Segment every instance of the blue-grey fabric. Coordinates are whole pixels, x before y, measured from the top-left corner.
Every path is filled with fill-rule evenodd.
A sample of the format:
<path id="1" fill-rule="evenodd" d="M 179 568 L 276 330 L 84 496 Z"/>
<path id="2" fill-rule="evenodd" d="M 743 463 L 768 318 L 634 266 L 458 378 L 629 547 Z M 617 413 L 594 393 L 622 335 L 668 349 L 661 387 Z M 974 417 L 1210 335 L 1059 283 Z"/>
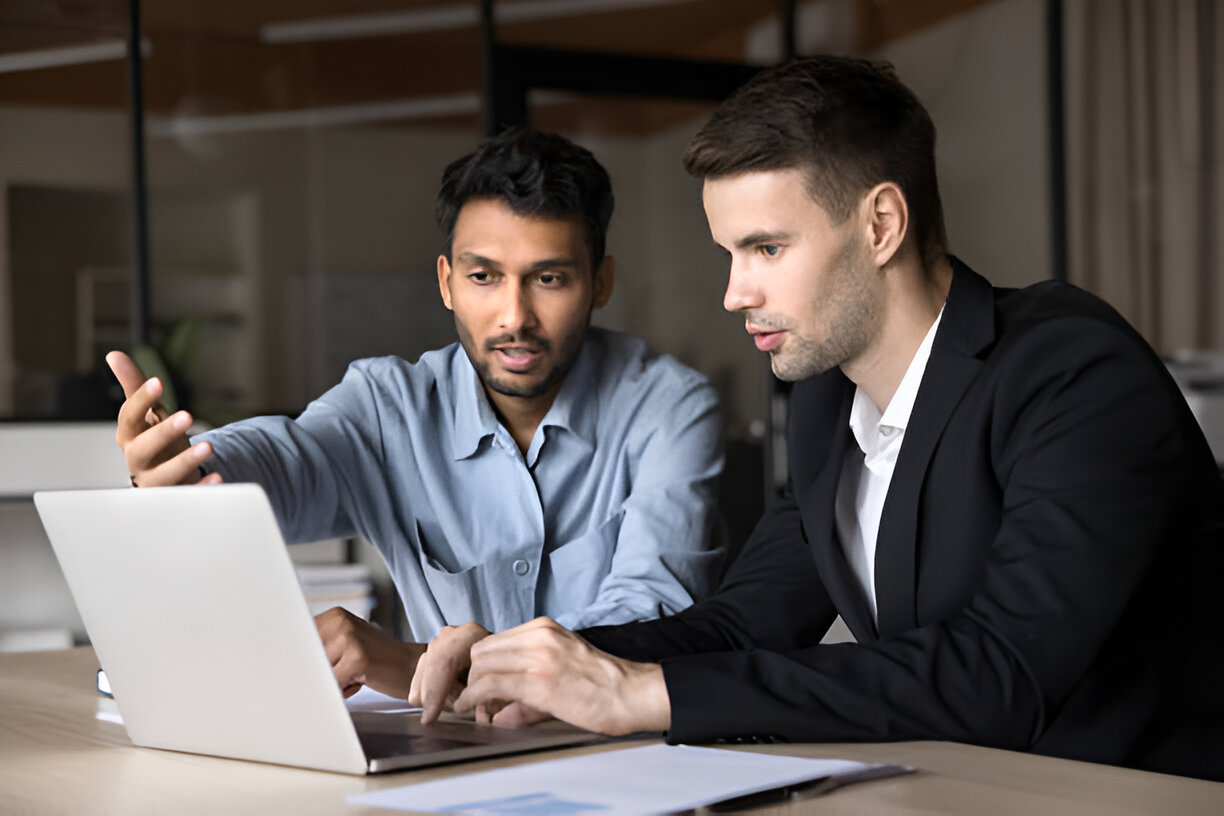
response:
<path id="1" fill-rule="evenodd" d="M 707 380 L 669 357 L 656 355 L 639 339 L 594 327 L 524 456 L 496 417 L 474 368 L 459 343 L 425 354 L 414 364 L 393 356 L 352 362 L 342 382 L 311 403 L 298 418 L 257 416 L 201 435 L 215 447 L 207 468 L 230 480 L 263 484 L 289 542 L 361 535 L 383 554 L 400 595 L 415 639 L 430 640 L 441 626 L 475 620 L 494 632 L 545 614 L 572 628 L 648 619 L 682 610 L 713 587 L 723 556 L 713 539 L 716 487 L 722 464 L 717 396 Z"/>

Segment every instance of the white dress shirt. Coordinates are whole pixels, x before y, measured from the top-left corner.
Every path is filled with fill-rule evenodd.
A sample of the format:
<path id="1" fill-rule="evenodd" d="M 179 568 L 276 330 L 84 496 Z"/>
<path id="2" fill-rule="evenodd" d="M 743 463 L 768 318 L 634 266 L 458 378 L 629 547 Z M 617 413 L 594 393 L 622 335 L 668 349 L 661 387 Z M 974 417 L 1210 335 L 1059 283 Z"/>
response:
<path id="1" fill-rule="evenodd" d="M 856 388 L 849 423 L 858 446 L 849 448 L 843 462 L 836 498 L 836 527 L 844 553 L 867 598 L 873 620 L 878 620 L 875 584 L 875 560 L 878 531 L 883 507 L 909 420 L 942 315 L 942 308 L 913 357 L 895 393 L 882 414 L 862 388 Z"/>

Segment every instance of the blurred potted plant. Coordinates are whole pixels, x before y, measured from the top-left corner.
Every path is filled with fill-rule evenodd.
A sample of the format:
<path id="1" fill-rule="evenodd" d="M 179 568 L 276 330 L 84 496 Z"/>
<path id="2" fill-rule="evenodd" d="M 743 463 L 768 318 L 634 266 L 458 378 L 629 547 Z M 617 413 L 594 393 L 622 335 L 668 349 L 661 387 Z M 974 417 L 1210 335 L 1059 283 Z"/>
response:
<path id="1" fill-rule="evenodd" d="M 193 399 L 193 389 L 189 376 L 197 361 L 202 347 L 205 325 L 203 317 L 186 317 L 171 322 L 155 343 L 137 345 L 132 351 L 132 357 L 146 377 L 158 377 L 163 383 L 162 405 L 169 412 L 180 410 L 194 410 Z"/>

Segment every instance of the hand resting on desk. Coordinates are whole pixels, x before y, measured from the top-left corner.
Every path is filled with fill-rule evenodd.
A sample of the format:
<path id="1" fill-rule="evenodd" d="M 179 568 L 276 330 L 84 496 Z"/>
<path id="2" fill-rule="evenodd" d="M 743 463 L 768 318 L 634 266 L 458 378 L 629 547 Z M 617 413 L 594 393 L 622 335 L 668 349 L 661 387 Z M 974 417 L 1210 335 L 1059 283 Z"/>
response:
<path id="1" fill-rule="evenodd" d="M 147 379 L 132 359 L 121 351 L 111 351 L 105 359 L 124 390 L 125 399 L 118 416 L 116 440 L 123 453 L 133 486 L 155 486 L 220 483 L 223 479 L 218 473 L 200 477 L 200 465 L 212 455 L 211 447 L 206 441 L 193 446 L 188 443 L 187 431 L 192 423 L 192 416 L 184 410 L 168 415 L 158 402 L 164 390 L 162 383 L 156 378 Z"/>

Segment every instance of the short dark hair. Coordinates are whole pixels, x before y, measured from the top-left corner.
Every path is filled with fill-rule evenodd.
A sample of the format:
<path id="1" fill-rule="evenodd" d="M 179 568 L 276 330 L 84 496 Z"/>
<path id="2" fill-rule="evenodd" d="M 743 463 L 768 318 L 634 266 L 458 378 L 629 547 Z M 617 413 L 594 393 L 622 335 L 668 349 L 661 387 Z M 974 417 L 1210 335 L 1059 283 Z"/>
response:
<path id="1" fill-rule="evenodd" d="M 761 72 L 720 105 L 685 150 L 684 167 L 692 176 L 711 180 L 744 172 L 798 169 L 807 174 L 809 195 L 839 224 L 848 218 L 857 199 L 877 184 L 888 181 L 898 184 L 909 206 L 911 223 L 920 253 L 928 264 L 946 251 L 947 240 L 935 169 L 935 127 L 928 113 L 912 91 L 901 82 L 891 64 L 850 57 L 820 56 L 793 61 Z"/>
<path id="2" fill-rule="evenodd" d="M 519 215 L 556 219 L 579 218 L 585 225 L 593 270 L 605 256 L 606 234 L 615 204 L 608 173 L 590 151 L 558 135 L 516 127 L 502 132 L 483 141 L 474 152 L 453 162 L 445 169 L 435 203 L 435 218 L 445 237 L 445 255 L 450 257 L 456 220 L 463 206 L 473 199 L 499 199 Z"/>

